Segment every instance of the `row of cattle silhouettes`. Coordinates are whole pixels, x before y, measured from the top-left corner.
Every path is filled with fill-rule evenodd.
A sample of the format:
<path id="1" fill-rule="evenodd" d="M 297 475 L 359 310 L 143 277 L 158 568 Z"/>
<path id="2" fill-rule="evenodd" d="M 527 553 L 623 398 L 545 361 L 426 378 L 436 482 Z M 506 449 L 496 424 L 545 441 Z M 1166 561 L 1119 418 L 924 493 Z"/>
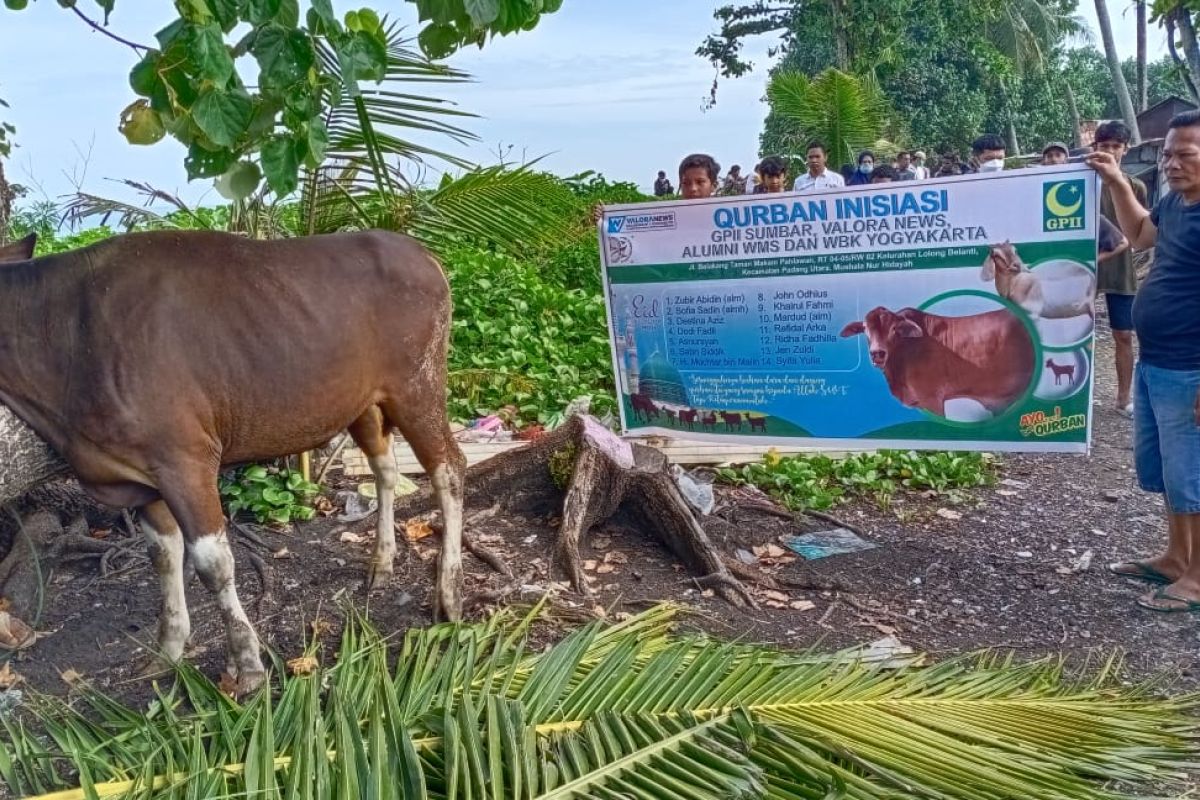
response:
<path id="1" fill-rule="evenodd" d="M 635 393 L 630 396 L 635 420 L 647 422 L 665 415 L 669 426 L 685 428 L 694 432 L 699 421 L 702 431 L 714 432 L 719 421 L 724 423 L 726 432 L 741 431 L 744 421 L 749 423 L 751 431 L 767 432 L 767 421 L 765 417 L 755 417 L 747 413 L 709 410 L 705 411 L 689 408 L 679 410 L 657 404 L 647 394 Z"/>
<path id="2" fill-rule="evenodd" d="M 205 587 L 214 595 L 226 630 L 226 670 L 244 693 L 265 679 L 259 639 L 239 600 L 217 476 L 228 465 L 280 457 L 321 447 L 345 429 L 367 456 L 375 478 L 379 510 L 368 588 L 383 589 L 391 579 L 396 551 L 393 504 L 397 470 L 390 441 L 393 430 L 404 436 L 431 480 L 441 508 L 444 529 L 435 602 L 437 615 L 454 621 L 461 616 L 461 535 L 465 460 L 452 435 L 447 414 L 447 358 L 452 310 L 449 286 L 439 262 L 417 242 L 399 234 L 371 231 L 262 242 L 216 232 L 158 231 L 114 237 L 78 251 L 32 259 L 33 237 L 0 249 L 0 295 L 6 312 L 0 316 L 0 399 L 64 457 L 90 495 L 111 506 L 135 508 L 161 583 L 158 650 L 170 662 L 182 658 L 191 630 L 184 585 L 185 550 Z M 335 286 L 342 314 L 329 315 L 327 303 Z"/>

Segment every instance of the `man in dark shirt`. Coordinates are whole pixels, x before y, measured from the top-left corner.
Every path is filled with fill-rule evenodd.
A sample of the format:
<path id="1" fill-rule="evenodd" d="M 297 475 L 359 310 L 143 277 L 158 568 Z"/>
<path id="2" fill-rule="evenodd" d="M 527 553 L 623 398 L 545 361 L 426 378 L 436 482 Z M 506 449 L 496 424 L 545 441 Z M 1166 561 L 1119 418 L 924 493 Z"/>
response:
<path id="1" fill-rule="evenodd" d="M 1186 112 L 1171 119 L 1161 159 L 1171 191 L 1149 213 L 1142 207 L 1112 154 L 1100 150 L 1088 156 L 1088 163 L 1102 176 L 1123 231 L 1135 248 L 1155 247 L 1155 262 L 1148 277 L 1138 291 L 1133 308 L 1133 322 L 1140 344 L 1140 356 L 1134 376 L 1134 410 L 1135 466 L 1142 489 L 1166 495 L 1168 538 L 1166 552 L 1153 558 L 1110 565 L 1112 573 L 1164 585 L 1138 600 L 1140 606 L 1162 612 L 1200 611 L 1200 112 Z"/>
<path id="2" fill-rule="evenodd" d="M 654 192 L 656 197 L 662 197 L 672 195 L 674 190 L 665 172 L 660 170 L 654 185 Z"/>

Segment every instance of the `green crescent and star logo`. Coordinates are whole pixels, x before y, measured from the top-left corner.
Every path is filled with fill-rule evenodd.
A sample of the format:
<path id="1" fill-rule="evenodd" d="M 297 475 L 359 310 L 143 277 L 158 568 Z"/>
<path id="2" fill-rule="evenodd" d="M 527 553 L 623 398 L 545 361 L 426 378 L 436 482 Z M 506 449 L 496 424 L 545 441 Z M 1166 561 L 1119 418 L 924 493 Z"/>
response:
<path id="1" fill-rule="evenodd" d="M 1043 184 L 1043 230 L 1049 232 L 1081 230 L 1085 228 L 1085 180 L 1070 180 Z"/>

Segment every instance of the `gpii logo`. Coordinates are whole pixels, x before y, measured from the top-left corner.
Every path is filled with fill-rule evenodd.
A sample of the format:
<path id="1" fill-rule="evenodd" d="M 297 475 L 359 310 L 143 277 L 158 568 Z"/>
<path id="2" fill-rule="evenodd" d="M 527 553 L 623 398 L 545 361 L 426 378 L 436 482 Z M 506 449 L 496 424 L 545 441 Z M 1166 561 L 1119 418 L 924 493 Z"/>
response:
<path id="1" fill-rule="evenodd" d="M 1076 231 L 1085 229 L 1086 210 L 1085 205 L 1085 180 L 1071 180 L 1043 184 L 1043 230 L 1047 232 Z"/>

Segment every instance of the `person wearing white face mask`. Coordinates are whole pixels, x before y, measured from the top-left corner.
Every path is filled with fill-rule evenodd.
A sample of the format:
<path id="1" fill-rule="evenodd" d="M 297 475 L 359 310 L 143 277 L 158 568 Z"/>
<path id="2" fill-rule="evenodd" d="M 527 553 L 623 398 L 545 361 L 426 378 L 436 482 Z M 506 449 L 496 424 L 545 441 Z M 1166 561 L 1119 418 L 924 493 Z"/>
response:
<path id="1" fill-rule="evenodd" d="M 1006 153 L 1006 146 L 1004 140 L 996 134 L 983 134 L 972 143 L 972 162 L 976 165 L 973 171 L 981 173 L 998 172 L 1003 170 Z"/>
<path id="2" fill-rule="evenodd" d="M 846 185 L 864 185 L 869 183 L 871 174 L 875 167 L 874 156 L 872 152 L 864 150 L 858 156 L 856 169 L 846 182 Z"/>

